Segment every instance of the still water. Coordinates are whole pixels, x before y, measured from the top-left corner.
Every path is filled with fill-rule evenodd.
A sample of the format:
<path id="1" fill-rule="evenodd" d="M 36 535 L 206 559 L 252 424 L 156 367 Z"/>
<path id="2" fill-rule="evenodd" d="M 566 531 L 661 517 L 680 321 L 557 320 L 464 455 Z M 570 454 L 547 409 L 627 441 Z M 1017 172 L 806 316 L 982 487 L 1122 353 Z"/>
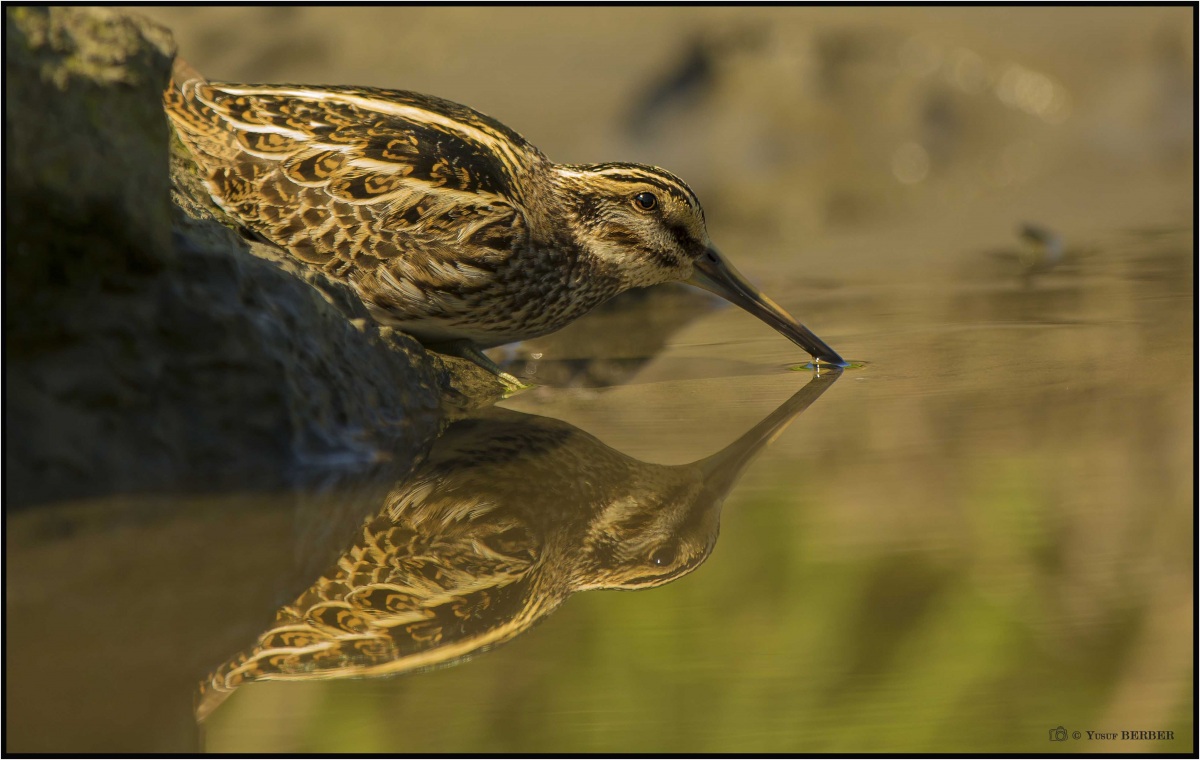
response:
<path id="1" fill-rule="evenodd" d="M 10 747 L 249 751 L 1048 751 L 1047 730 L 1172 730 L 1175 743 L 1109 742 L 1104 749 L 1183 750 L 1192 737 L 1191 231 L 1163 228 L 1099 237 L 1088 263 L 1036 277 L 952 273 L 938 281 L 842 289 L 817 310 L 832 342 L 867 365 L 833 375 L 794 370 L 796 351 L 748 317 L 672 291 L 597 315 L 576 334 L 654 310 L 670 332 L 658 354 L 597 363 L 596 381 L 568 356 L 555 366 L 551 340 L 519 367 L 562 379 L 451 426 L 414 472 L 329 476 L 304 494 L 112 501 L 25 512 L 10 520 L 6 547 Z"/>
<path id="2" fill-rule="evenodd" d="M 857 365 L 816 376 L 793 346 L 753 318 L 682 287 L 629 296 L 555 335 L 495 354 L 539 386 L 448 427 L 422 462 L 308 474 L 297 492 L 116 497 L 11 514 L 6 524 L 6 738 L 9 751 L 428 752 L 1185 752 L 1194 744 L 1194 152 L 1175 135 L 1173 64 L 1154 43 L 1127 55 L 1110 77 L 1072 29 L 1120 40 L 1127 17 L 1037 15 L 1037 24 L 959 15 L 881 14 L 874 26 L 825 8 L 826 16 L 780 16 L 764 46 L 730 55 L 703 104 L 653 100 L 672 65 L 646 63 L 645 102 L 629 152 L 697 178 L 714 241 L 778 302 Z M 350 67 L 319 78 L 285 57 L 212 76 L 245 81 L 321 80 L 397 86 Z M 825 61 L 817 88 L 760 103 L 747 70 L 796 86 L 799 48 Z M 196 9 L 166 19 L 201 70 L 220 67 L 221 44 L 204 45 Z M 502 117 L 549 149 L 556 137 L 535 134 L 543 104 L 522 119 L 436 82 L 405 85 L 458 98 Z M 661 12 L 633 25 L 615 12 L 595 18 L 639 36 L 671 25 Z M 1161 741 L 1088 739 L 1088 732 L 1172 731 Z M 749 153 L 719 152 L 736 109 Z M 467 38 L 514 19 L 455 16 Z M 905 103 L 924 103 L 923 134 L 903 133 Z M 325 9 L 305 9 L 279 22 L 320 29 Z M 1171 25 L 1152 18 L 1142 42 Z M 555 158 L 582 148 L 563 137 Z M 721 20 L 697 13 L 695 28 Z"/>

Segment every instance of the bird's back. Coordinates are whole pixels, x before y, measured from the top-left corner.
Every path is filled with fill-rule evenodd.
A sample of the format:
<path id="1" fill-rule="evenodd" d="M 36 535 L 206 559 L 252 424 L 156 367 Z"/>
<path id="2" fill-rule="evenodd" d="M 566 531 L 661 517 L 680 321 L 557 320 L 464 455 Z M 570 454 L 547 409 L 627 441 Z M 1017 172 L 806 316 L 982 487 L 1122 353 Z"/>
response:
<path id="1" fill-rule="evenodd" d="M 409 92 L 362 88 L 208 83 L 180 60 L 165 96 L 166 110 L 183 142 L 193 155 L 215 200 L 244 226 L 302 260 L 352 284 L 376 316 L 403 326 L 410 325 L 456 337 L 456 327 L 477 318 L 479 302 L 488 300 L 513 256 L 531 248 L 531 237 L 526 207 L 548 162 L 536 148 L 501 123 L 457 103 Z"/>

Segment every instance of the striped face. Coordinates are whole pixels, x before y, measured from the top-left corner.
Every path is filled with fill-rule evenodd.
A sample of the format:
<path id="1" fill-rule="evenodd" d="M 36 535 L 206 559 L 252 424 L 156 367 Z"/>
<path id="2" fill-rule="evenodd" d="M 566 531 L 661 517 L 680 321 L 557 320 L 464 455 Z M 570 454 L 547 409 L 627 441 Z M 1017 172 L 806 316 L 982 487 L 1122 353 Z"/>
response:
<path id="1" fill-rule="evenodd" d="M 703 211 L 696 196 L 682 180 L 659 168 L 635 164 L 611 163 L 596 165 L 566 165 L 555 167 L 579 245 L 597 266 L 620 278 L 624 287 L 643 287 L 665 282 L 684 280 L 692 275 L 693 262 L 710 247 Z"/>
<path id="2" fill-rule="evenodd" d="M 690 470 L 677 469 L 669 476 L 670 468 L 663 468 L 651 489 L 631 478 L 631 492 L 608 500 L 589 526 L 586 537 L 575 556 L 575 591 L 595 589 L 639 589 L 660 586 L 692 571 L 710 556 L 717 540 L 724 494 L 706 489 L 701 474 Z"/>

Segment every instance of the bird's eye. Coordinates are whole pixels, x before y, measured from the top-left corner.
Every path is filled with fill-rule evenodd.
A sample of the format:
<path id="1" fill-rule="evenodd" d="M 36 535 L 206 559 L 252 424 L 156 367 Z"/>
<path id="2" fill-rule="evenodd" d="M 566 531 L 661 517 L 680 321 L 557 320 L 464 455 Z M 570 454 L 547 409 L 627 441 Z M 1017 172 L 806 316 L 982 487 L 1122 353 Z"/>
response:
<path id="1" fill-rule="evenodd" d="M 649 192 L 641 192 L 633 197 L 633 203 L 638 210 L 647 212 L 656 208 L 658 202 L 656 196 Z"/>
<path id="2" fill-rule="evenodd" d="M 665 546 L 657 549 L 649 556 L 650 563 L 656 566 L 664 566 L 673 562 L 676 555 L 676 549 L 672 546 Z"/>

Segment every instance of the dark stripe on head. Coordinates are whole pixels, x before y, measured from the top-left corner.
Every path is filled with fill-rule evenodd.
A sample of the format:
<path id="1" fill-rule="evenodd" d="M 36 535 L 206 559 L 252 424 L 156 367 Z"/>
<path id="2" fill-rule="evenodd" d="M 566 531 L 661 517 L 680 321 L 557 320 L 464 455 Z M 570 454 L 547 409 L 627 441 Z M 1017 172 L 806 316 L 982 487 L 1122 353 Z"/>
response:
<path id="1" fill-rule="evenodd" d="M 674 175 L 662 169 L 645 165 L 626 163 L 606 163 L 577 167 L 582 170 L 598 174 L 606 178 L 624 182 L 649 184 L 687 203 L 702 212 L 702 208 L 697 197 L 687 184 Z"/>
<path id="2" fill-rule="evenodd" d="M 692 251 L 696 246 L 701 245 L 699 241 L 695 240 L 687 229 L 680 225 L 669 225 L 668 230 L 681 249 L 687 252 Z"/>

